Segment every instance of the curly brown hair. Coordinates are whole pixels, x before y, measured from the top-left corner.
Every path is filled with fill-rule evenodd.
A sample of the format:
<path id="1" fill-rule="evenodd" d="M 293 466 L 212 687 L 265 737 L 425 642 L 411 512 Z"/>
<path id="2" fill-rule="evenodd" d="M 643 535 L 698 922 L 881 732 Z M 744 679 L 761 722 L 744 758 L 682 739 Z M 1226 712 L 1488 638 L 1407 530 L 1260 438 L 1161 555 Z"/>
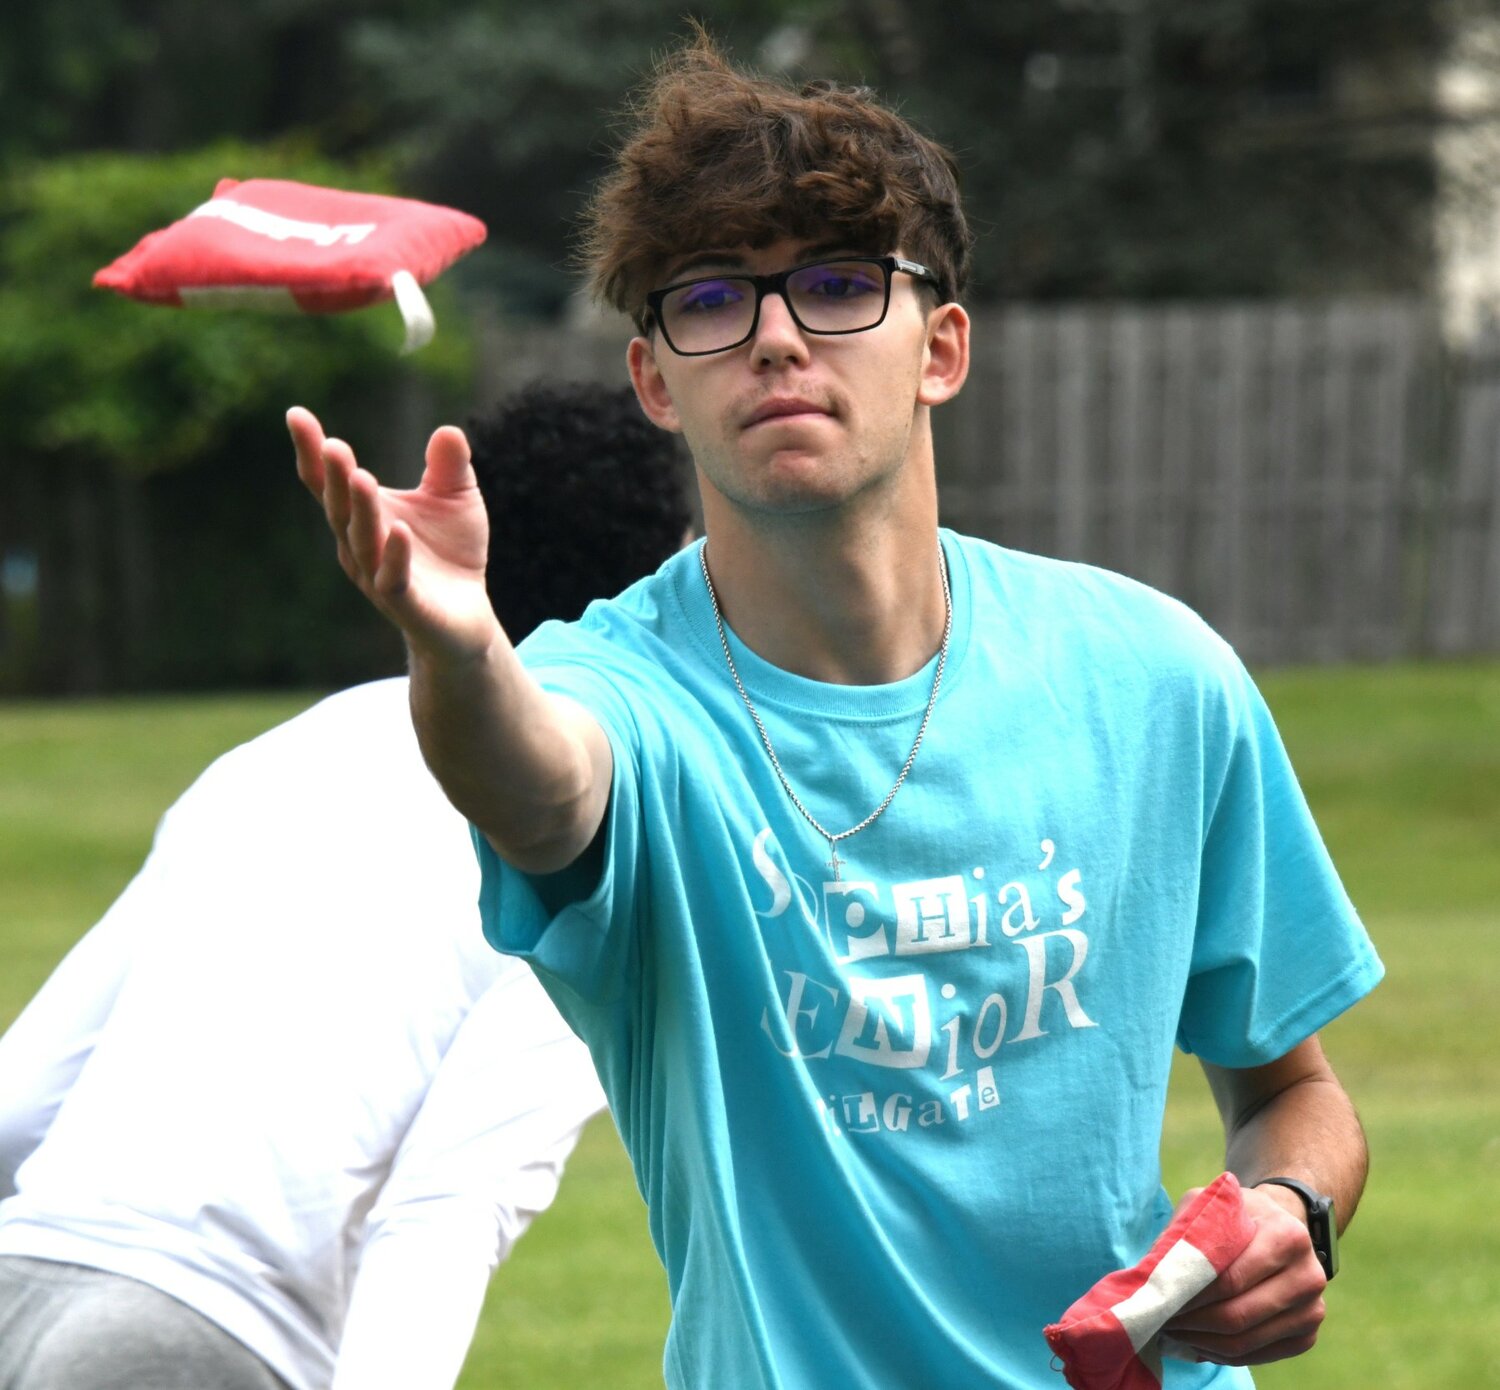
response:
<path id="1" fill-rule="evenodd" d="M 492 412 L 471 418 L 467 429 L 476 477 L 490 522 L 486 583 L 493 608 L 511 640 L 517 643 L 545 619 L 575 620 L 594 598 L 610 597 L 659 566 L 680 547 L 693 518 L 691 475 L 676 437 L 652 425 L 642 413 L 632 389 L 579 381 L 536 381 L 507 397 Z"/>
<path id="2" fill-rule="evenodd" d="M 899 250 L 929 266 L 938 276 L 940 301 L 958 299 L 966 285 L 972 238 L 962 210 L 956 164 L 949 152 L 878 101 L 870 89 L 819 81 L 798 89 L 738 70 L 700 27 L 691 41 L 663 60 L 625 112 L 628 128 L 611 172 L 599 184 L 585 214 L 580 257 L 595 297 L 646 325 L 645 298 L 672 261 L 696 251 L 739 246 L 762 247 L 782 237 L 829 241 L 877 255 Z"/>

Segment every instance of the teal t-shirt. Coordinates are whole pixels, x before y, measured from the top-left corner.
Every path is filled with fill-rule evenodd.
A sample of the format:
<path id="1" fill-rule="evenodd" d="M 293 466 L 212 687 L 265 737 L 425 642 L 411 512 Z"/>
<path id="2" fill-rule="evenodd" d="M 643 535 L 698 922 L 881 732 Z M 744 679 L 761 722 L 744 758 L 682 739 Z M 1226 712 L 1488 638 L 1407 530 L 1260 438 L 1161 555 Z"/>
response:
<path id="1" fill-rule="evenodd" d="M 1174 1045 L 1227 1067 L 1261 1064 L 1287 1052 L 1374 987 L 1383 970 L 1331 866 L 1263 702 L 1232 651 L 1183 606 L 1119 575 L 1006 550 L 944 531 L 955 608 L 949 661 L 924 742 L 908 780 L 880 820 L 839 845 L 843 876 L 833 879 L 828 846 L 789 803 L 727 669 L 693 548 L 575 624 L 540 628 L 522 654 L 544 685 L 589 707 L 608 734 L 616 761 L 599 878 L 582 886 L 513 872 L 479 838 L 485 929 L 495 946 L 526 957 L 593 1054 L 636 1174 L 674 1305 L 664 1370 L 675 1390 L 911 1390 L 915 1387 L 1045 1387 L 1059 1384 L 1041 1330 L 1105 1273 L 1137 1261 L 1170 1216 L 1159 1173 L 1160 1129 Z M 930 694 L 934 665 L 892 685 L 847 687 L 808 681 L 762 662 L 730 635 L 734 659 L 793 785 L 815 817 L 836 830 L 858 823 L 882 800 L 906 758 Z M 1250 1385 L 1247 1372 L 1172 1362 L 1166 1387 Z"/>

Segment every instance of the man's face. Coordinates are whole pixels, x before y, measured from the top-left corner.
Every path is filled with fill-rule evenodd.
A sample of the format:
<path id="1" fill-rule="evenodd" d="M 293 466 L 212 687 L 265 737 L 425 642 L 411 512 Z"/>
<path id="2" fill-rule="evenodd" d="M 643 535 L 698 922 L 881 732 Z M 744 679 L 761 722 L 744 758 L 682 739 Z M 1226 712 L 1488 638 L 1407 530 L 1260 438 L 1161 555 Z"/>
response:
<path id="1" fill-rule="evenodd" d="M 738 347 L 704 356 L 683 357 L 672 351 L 658 330 L 631 343 L 630 373 L 647 414 L 660 426 L 683 433 L 699 469 L 708 508 L 715 492 L 742 509 L 767 512 L 807 512 L 840 505 L 901 475 L 914 453 L 929 437 L 917 427 L 919 408 L 955 393 L 960 382 L 936 385 L 932 363 L 933 331 L 953 336 L 953 326 L 941 323 L 959 309 L 952 305 L 933 311 L 910 275 L 894 274 L 885 321 L 868 331 L 840 335 L 812 334 L 798 327 L 781 294 L 765 295 L 754 335 Z M 871 253 L 866 249 L 783 240 L 761 250 L 740 248 L 685 257 L 666 269 L 662 284 L 718 274 L 769 274 L 827 256 Z M 962 353 L 967 362 L 966 319 Z"/>

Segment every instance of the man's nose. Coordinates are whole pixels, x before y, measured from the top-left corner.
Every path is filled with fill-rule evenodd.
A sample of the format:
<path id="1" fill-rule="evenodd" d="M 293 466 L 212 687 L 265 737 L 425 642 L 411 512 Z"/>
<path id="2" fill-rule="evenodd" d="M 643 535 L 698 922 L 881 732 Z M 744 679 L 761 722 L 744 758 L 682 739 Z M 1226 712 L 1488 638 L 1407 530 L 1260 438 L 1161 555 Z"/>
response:
<path id="1" fill-rule="evenodd" d="M 752 343 L 752 360 L 758 364 L 768 365 L 789 360 L 806 361 L 808 354 L 806 336 L 795 320 L 782 293 L 771 291 L 762 298 L 756 331 Z"/>

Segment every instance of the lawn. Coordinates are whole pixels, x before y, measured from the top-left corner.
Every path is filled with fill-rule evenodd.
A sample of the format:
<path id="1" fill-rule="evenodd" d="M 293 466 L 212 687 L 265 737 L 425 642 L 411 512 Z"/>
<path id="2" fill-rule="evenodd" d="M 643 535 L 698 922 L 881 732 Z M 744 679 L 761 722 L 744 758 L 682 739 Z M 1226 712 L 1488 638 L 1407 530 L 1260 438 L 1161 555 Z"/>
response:
<path id="1" fill-rule="evenodd" d="M 1368 1001 L 1324 1033 L 1328 1053 L 1360 1106 L 1372 1141 L 1373 1175 L 1358 1220 L 1345 1240 L 1343 1273 L 1329 1292 L 1329 1323 L 1313 1355 L 1257 1373 L 1262 1390 L 1465 1390 L 1500 1383 L 1500 1223 L 1493 1218 L 1493 1183 L 1500 1179 L 1500 1067 L 1493 1021 L 1500 974 L 1493 942 L 1500 891 L 1500 664 L 1272 673 L 1262 681 L 1330 847 L 1387 963 L 1389 978 Z M 278 696 L 0 707 L 0 1026 L 14 1014 L 69 944 L 117 893 L 147 849 L 155 817 L 213 754 L 296 711 L 309 697 Z M 510 1390 L 602 1385 L 621 1390 L 658 1386 L 666 1298 L 625 1161 L 607 1119 L 591 1127 L 572 1163 L 558 1202 L 497 1276 L 461 1386 Z M 1217 1122 L 1192 1062 L 1179 1069 L 1167 1118 L 1163 1166 L 1174 1191 L 1217 1170 Z"/>

